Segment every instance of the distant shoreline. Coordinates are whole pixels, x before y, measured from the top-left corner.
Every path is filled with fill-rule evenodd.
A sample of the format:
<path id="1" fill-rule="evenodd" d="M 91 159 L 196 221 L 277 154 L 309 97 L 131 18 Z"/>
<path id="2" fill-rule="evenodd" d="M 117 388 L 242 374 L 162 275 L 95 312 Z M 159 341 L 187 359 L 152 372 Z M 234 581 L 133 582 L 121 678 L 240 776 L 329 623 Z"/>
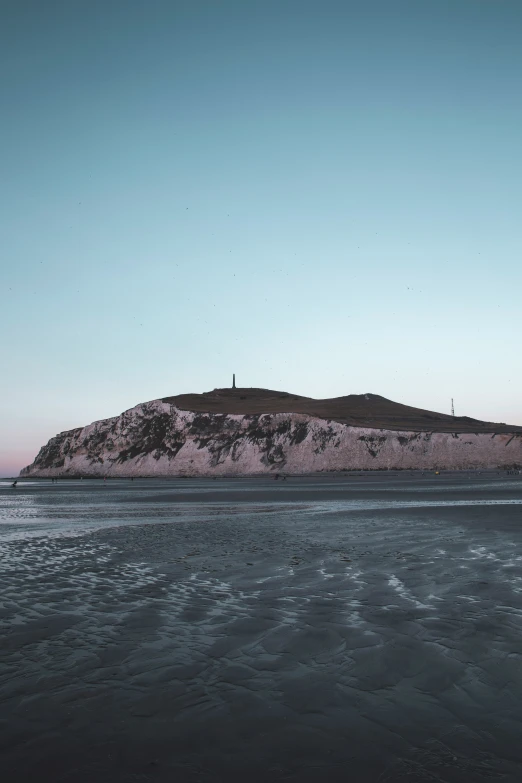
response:
<path id="1" fill-rule="evenodd" d="M 283 473 L 275 474 L 263 473 L 219 475 L 157 475 L 151 474 L 139 476 L 117 476 L 67 475 L 57 477 L 27 476 L 10 476 L 0 477 L 2 481 L 32 482 L 36 481 L 47 482 L 53 481 L 57 482 L 81 480 L 104 481 L 161 480 L 165 481 L 198 480 L 226 481 L 233 480 L 266 480 L 311 479 L 334 477 L 350 477 L 366 475 L 383 475 L 405 474 L 428 475 L 459 475 L 468 474 L 477 475 L 492 474 L 496 475 L 503 474 L 519 475 L 522 470 L 517 468 L 496 467 L 498 468 L 483 468 L 443 469 L 381 468 L 358 470 L 329 470 L 297 474 Z"/>

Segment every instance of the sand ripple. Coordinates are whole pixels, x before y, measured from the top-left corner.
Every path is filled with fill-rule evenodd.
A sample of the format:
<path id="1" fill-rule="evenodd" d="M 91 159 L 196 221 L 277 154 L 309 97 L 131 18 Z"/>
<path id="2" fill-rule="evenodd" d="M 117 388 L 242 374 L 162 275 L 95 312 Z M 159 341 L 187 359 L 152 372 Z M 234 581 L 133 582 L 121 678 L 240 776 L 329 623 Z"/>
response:
<path id="1" fill-rule="evenodd" d="M 453 510 L 450 518 L 432 510 L 351 512 L 270 511 L 249 508 L 240 513 L 184 518 L 120 527 L 76 537 L 35 537 L 1 542 L 2 598 L 0 623 L 3 645 L 0 675 L 2 770 L 5 780 L 27 780 L 39 768 L 47 781 L 80 781 L 210 781 L 238 779 L 304 781 L 345 780 L 348 768 L 354 780 L 475 782 L 520 779 L 519 733 L 522 716 L 522 539 L 507 510 L 497 526 L 474 511 Z"/>

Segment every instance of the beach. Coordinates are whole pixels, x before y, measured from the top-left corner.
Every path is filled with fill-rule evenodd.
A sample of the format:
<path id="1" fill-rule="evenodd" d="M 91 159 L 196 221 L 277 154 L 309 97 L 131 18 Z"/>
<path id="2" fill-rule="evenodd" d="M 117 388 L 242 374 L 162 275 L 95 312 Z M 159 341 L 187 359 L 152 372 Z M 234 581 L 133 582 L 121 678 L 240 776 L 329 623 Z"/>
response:
<path id="1" fill-rule="evenodd" d="M 522 776 L 522 477 L 501 472 L 434 473 L 384 471 L 281 478 L 88 480 L 22 480 L 14 490 L 8 481 L 0 482 L 1 651 L 0 656 L 0 777 L 2 781 L 210 783 L 225 781 L 402 781 L 518 781 Z"/>

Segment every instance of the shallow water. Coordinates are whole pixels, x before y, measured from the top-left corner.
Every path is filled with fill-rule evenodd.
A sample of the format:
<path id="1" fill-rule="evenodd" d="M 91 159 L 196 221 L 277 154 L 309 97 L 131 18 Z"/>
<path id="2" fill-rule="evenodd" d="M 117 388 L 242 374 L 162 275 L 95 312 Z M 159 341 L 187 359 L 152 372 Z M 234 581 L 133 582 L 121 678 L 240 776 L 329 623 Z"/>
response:
<path id="1" fill-rule="evenodd" d="M 21 482 L 17 490 L 0 483 L 0 574 L 2 580 L 0 678 L 0 779 L 10 781 L 231 781 L 323 781 L 517 781 L 522 779 L 522 753 L 518 739 L 522 726 L 522 480 L 498 474 L 354 476 L 272 480 L 173 480 Z"/>

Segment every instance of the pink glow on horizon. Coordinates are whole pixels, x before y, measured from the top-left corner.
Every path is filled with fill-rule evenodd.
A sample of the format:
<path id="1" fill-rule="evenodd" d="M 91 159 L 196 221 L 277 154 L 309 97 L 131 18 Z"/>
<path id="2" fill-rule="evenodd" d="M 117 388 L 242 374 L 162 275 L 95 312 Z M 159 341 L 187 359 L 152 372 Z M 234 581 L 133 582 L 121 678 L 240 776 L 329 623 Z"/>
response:
<path id="1" fill-rule="evenodd" d="M 0 452 L 0 477 L 6 477 L 19 476 L 20 470 L 33 462 L 39 449 L 34 450 L 36 451 L 6 452 Z"/>

